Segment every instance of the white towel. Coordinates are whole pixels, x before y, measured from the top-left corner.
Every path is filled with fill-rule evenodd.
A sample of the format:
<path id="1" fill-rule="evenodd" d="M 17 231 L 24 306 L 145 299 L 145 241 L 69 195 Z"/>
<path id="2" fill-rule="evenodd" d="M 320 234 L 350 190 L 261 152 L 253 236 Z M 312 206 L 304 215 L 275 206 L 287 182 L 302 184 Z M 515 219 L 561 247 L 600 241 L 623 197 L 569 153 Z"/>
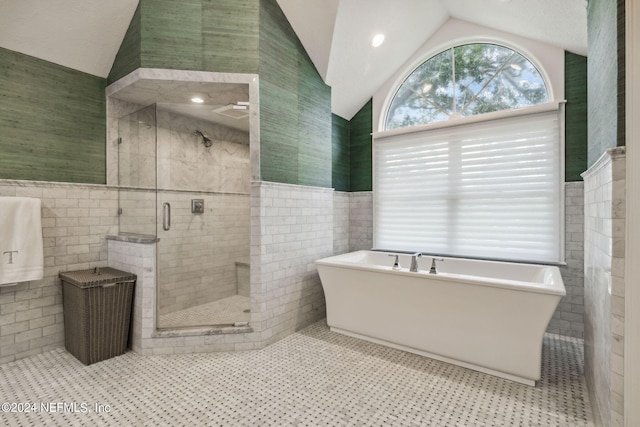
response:
<path id="1" fill-rule="evenodd" d="M 41 220 L 41 200 L 36 198 L 16 197 L 0 197 L 0 286 L 22 282 L 43 279 L 43 244 Z"/>

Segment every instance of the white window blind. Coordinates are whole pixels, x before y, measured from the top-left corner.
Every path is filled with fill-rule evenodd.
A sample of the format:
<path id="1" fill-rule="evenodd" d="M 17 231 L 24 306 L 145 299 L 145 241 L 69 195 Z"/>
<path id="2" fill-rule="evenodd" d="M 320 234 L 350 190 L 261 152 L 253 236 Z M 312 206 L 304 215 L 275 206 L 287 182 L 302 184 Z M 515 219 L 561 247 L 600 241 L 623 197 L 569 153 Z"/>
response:
<path id="1" fill-rule="evenodd" d="M 374 144 L 374 246 L 381 249 L 421 251 L 426 253 L 494 259 L 557 263 L 562 261 L 563 206 L 562 201 L 562 159 L 559 111 L 555 111 L 516 116 L 503 119 L 376 138 Z"/>

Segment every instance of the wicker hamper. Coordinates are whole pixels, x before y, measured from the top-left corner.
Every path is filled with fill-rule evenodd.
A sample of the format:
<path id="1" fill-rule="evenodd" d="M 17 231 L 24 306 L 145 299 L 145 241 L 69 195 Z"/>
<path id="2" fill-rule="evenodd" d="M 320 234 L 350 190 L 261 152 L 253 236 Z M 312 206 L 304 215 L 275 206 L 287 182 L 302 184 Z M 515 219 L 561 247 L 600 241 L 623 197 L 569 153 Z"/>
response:
<path id="1" fill-rule="evenodd" d="M 59 273 L 62 283 L 65 339 L 65 348 L 85 365 L 89 365 L 122 354 L 126 352 L 134 287 L 137 275 L 107 267 L 100 268 Z"/>

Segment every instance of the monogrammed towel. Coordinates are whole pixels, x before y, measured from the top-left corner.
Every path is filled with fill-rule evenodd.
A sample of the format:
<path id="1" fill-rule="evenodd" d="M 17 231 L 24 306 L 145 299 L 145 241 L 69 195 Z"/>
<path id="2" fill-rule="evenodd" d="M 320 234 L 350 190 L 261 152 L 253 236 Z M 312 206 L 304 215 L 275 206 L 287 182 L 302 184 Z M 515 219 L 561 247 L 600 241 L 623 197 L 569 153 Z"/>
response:
<path id="1" fill-rule="evenodd" d="M 15 197 L 0 197 L 0 286 L 12 285 L 19 282 L 43 279 L 43 244 L 41 220 L 41 200 L 37 198 Z"/>

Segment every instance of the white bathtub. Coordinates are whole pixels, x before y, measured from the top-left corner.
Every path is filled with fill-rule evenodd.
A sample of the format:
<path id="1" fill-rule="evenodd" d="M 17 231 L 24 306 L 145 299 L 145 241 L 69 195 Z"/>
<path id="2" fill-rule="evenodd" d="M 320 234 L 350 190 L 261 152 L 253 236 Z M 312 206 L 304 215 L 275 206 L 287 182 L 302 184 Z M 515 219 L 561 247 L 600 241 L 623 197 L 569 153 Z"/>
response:
<path id="1" fill-rule="evenodd" d="M 392 270 L 394 258 L 389 256 L 390 252 L 358 251 L 316 261 L 327 303 L 327 323 L 333 331 L 382 344 L 530 385 L 535 385 L 541 374 L 541 351 L 544 332 L 565 290 L 558 267 L 449 258 L 437 262 L 438 274 L 429 274 L 432 257 L 425 256 L 419 259 L 419 272 L 409 272 L 410 255 L 399 255 L 401 271 Z"/>

